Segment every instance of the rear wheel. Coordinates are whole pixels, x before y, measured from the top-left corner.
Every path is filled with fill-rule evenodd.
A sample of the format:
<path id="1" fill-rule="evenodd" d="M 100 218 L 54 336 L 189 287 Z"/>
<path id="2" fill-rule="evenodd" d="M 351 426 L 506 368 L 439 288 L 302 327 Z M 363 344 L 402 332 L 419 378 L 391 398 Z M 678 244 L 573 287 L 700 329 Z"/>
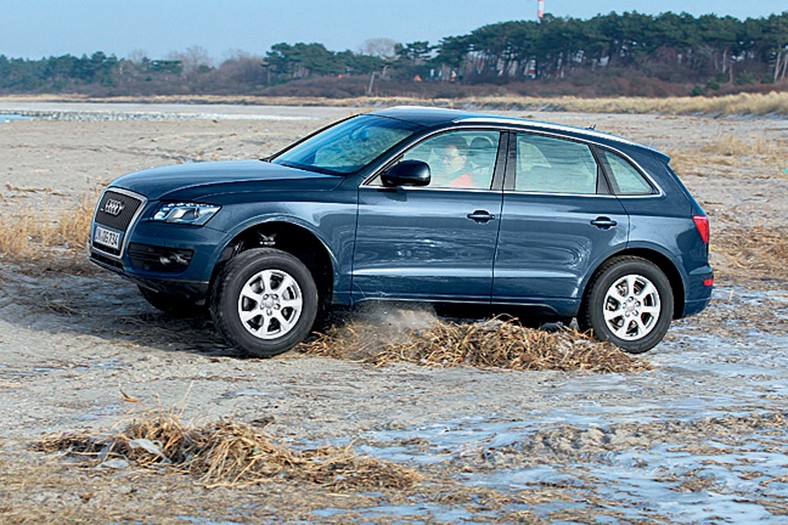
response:
<path id="1" fill-rule="evenodd" d="M 664 273 L 655 265 L 649 261 L 638 257 L 627 256 L 611 260 L 603 266 L 591 281 L 578 320 L 581 329 L 592 329 L 596 338 L 602 341 L 610 341 L 629 353 L 643 353 L 654 347 L 662 340 L 671 322 L 673 311 L 673 295 L 670 283 Z"/>
<path id="2" fill-rule="evenodd" d="M 292 255 L 279 250 L 263 248 L 245 251 L 229 261 L 221 271 L 217 278 L 211 299 L 211 314 L 218 331 L 230 344 L 247 353 L 259 357 L 270 357 L 289 350 L 303 340 L 309 332 L 315 320 L 318 302 L 318 294 L 312 275 L 303 263 Z"/>

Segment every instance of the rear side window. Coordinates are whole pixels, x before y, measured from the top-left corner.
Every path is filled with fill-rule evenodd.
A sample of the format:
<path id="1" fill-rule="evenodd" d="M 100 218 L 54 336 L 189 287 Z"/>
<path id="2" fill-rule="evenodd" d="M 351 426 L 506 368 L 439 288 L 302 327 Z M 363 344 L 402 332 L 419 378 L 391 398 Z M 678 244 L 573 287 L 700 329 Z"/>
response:
<path id="1" fill-rule="evenodd" d="M 653 188 L 637 170 L 625 159 L 614 153 L 599 149 L 600 154 L 607 164 L 613 190 L 615 194 L 624 195 L 637 195 L 650 194 L 653 192 Z"/>
<path id="2" fill-rule="evenodd" d="M 598 167 L 591 150 L 587 145 L 570 141 L 537 135 L 517 134 L 516 176 L 515 190 L 529 192 L 575 194 L 595 194 L 597 189 Z"/>

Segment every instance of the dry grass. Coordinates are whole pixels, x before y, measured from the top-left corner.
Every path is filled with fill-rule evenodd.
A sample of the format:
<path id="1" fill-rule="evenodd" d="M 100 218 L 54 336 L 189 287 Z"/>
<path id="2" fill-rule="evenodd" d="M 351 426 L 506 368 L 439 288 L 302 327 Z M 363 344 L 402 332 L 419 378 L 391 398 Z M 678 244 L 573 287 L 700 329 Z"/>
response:
<path id="1" fill-rule="evenodd" d="M 657 98 L 635 97 L 586 98 L 566 96 L 560 97 L 540 97 L 502 96 L 472 97 L 452 99 L 442 98 L 427 99 L 412 97 L 362 97 L 341 99 L 317 97 L 272 97 L 250 96 L 182 95 L 143 97 L 92 98 L 80 95 L 45 95 L 4 97 L 0 100 L 14 101 L 133 102 L 160 103 L 213 103 L 279 105 L 358 107 L 370 106 L 375 107 L 408 104 L 422 105 L 426 104 L 443 107 L 496 109 L 503 110 L 556 111 L 641 114 L 648 113 L 674 114 L 741 115 L 788 115 L 788 92 L 771 92 L 767 94 L 744 93 L 717 97 L 673 97 Z"/>
<path id="2" fill-rule="evenodd" d="M 407 362 L 427 366 L 469 366 L 486 369 L 537 370 L 583 370 L 593 372 L 637 372 L 653 369 L 653 365 L 646 360 L 633 358 L 610 343 L 600 343 L 577 331 L 565 329 L 553 332 L 522 327 L 515 321 L 495 319 L 484 322 L 463 324 L 448 322 L 437 322 L 431 327 L 419 330 L 409 330 L 404 342 L 383 342 L 375 334 L 376 326 L 353 322 L 341 327 L 334 327 L 314 340 L 298 347 L 302 353 L 368 362 L 378 366 L 396 362 Z"/>
<path id="3" fill-rule="evenodd" d="M 768 140 L 761 136 L 757 137 L 753 140 L 747 141 L 742 140 L 731 134 L 722 134 L 714 143 L 704 146 L 701 151 L 708 154 L 727 156 L 756 155 L 779 155 L 785 151 L 773 142 Z"/>
<path id="4" fill-rule="evenodd" d="M 335 490 L 362 489 L 405 489 L 413 486 L 422 479 L 417 472 L 393 463 L 355 454 L 350 447 L 327 446 L 309 450 L 297 451 L 274 442 L 271 436 L 248 424 L 230 421 L 221 421 L 202 427 L 191 427 L 183 423 L 176 411 L 148 410 L 139 420 L 135 420 L 122 431 L 114 434 L 94 435 L 82 433 L 47 436 L 33 445 L 34 449 L 43 452 L 63 452 L 89 459 L 92 465 L 98 465 L 114 459 L 124 460 L 143 468 L 165 467 L 193 475 L 207 488 L 261 483 L 275 478 L 312 483 Z"/>
<path id="5" fill-rule="evenodd" d="M 761 136 L 750 137 L 747 141 L 731 134 L 721 134 L 713 142 L 697 147 L 666 151 L 671 158 L 671 166 L 681 174 L 697 173 L 711 164 L 726 166 L 741 166 L 742 158 L 746 158 L 746 166 L 771 167 L 777 166 L 782 168 L 785 156 L 784 151 L 788 145 L 782 140 L 771 140 Z"/>
<path id="6" fill-rule="evenodd" d="M 88 238 L 90 224 L 98 193 L 94 192 L 80 198 L 74 205 L 64 208 L 54 216 L 42 215 L 39 211 L 27 208 L 0 215 L 0 255 L 12 260 L 24 259 L 34 253 L 40 254 L 41 248 L 66 250 L 72 255 L 82 255 Z"/>
<path id="7" fill-rule="evenodd" d="M 758 226 L 745 228 L 728 228 L 712 235 L 711 240 L 711 251 L 714 256 L 719 256 L 721 260 L 715 259 L 714 264 L 720 275 L 726 278 L 740 278 L 744 281 L 749 281 L 755 278 L 760 278 L 788 280 L 788 267 L 785 263 L 788 258 L 788 235 L 782 228 L 771 228 Z"/>

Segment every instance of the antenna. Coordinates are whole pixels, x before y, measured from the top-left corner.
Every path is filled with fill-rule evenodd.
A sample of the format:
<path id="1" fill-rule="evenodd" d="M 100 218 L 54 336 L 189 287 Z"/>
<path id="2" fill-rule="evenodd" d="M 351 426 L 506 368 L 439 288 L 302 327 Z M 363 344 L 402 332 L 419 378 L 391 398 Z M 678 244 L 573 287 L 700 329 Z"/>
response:
<path id="1" fill-rule="evenodd" d="M 537 0 L 537 17 L 539 21 L 541 21 L 544 15 L 544 0 Z"/>

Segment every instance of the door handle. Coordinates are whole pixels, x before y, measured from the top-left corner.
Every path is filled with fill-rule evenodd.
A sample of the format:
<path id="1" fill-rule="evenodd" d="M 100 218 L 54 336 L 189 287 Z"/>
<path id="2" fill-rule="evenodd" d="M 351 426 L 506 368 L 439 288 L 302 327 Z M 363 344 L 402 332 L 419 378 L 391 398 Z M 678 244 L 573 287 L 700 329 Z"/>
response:
<path id="1" fill-rule="evenodd" d="M 617 222 L 605 216 L 601 216 L 591 221 L 591 224 L 601 229 L 608 229 L 616 226 Z"/>
<path id="2" fill-rule="evenodd" d="M 468 219 L 478 222 L 485 223 L 495 219 L 495 215 L 491 214 L 485 210 L 475 210 L 474 212 L 467 215 Z"/>

